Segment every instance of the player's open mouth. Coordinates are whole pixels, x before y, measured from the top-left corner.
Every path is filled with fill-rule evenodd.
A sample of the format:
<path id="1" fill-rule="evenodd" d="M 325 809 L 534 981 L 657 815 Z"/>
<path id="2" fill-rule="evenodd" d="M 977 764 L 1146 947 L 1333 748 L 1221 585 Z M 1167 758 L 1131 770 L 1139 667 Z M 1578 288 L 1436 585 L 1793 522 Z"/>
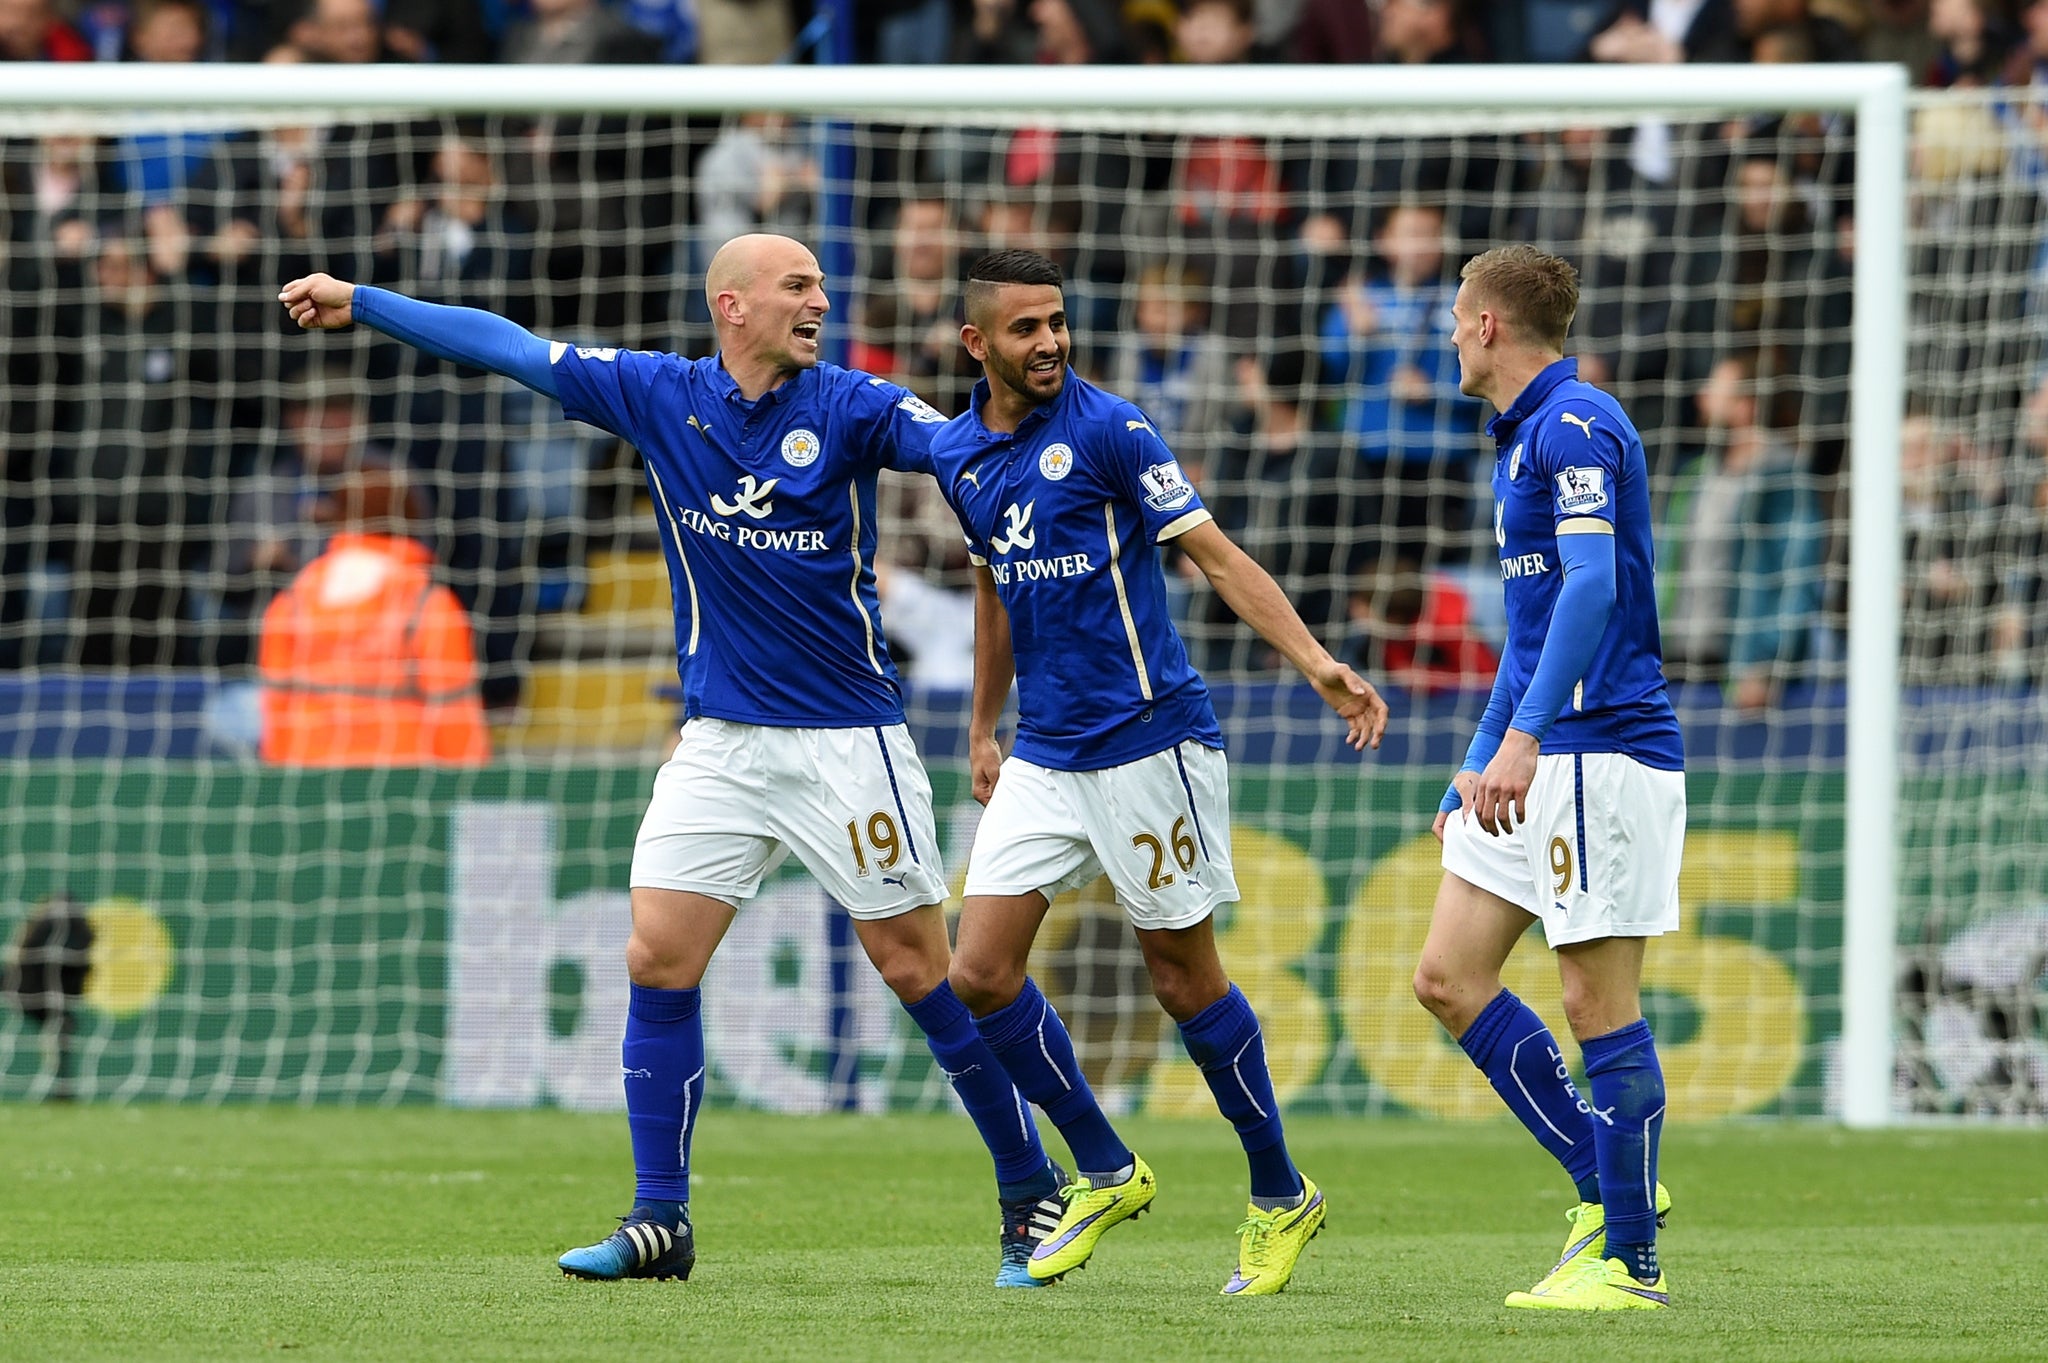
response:
<path id="1" fill-rule="evenodd" d="M 1040 377 L 1047 377 L 1059 372 L 1060 366 L 1058 357 L 1048 359 L 1034 363 L 1028 367 L 1028 372 Z"/>
<path id="2" fill-rule="evenodd" d="M 814 342 L 818 339 L 821 329 L 821 323 L 814 321 L 799 322 L 793 329 L 793 333 L 799 338 L 808 341 Z"/>

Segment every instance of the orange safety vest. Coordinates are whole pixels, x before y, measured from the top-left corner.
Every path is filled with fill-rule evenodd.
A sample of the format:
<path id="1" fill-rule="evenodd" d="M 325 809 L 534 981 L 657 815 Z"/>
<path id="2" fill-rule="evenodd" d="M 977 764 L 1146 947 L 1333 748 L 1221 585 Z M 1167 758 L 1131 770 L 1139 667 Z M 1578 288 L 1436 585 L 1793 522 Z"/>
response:
<path id="1" fill-rule="evenodd" d="M 259 654 L 262 689 L 262 758 L 273 763 L 319 767 L 478 765 L 488 762 L 492 751 L 479 695 L 470 621 L 452 592 L 432 582 L 428 548 L 407 538 L 342 533 L 270 605 L 264 615 Z"/>

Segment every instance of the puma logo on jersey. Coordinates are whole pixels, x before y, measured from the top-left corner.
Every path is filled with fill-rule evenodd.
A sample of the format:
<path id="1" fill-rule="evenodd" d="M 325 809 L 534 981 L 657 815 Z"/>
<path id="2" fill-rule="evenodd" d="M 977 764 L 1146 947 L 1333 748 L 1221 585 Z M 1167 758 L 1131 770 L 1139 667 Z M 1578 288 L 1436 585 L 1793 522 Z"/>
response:
<path id="1" fill-rule="evenodd" d="M 721 516 L 745 515 L 756 520 L 766 519 L 772 512 L 772 503 L 768 500 L 780 479 L 770 479 L 764 485 L 754 475 L 745 475 L 740 480 L 739 495 L 735 501 L 728 501 L 714 493 L 711 498 L 711 506 Z"/>
<path id="2" fill-rule="evenodd" d="M 686 424 L 708 440 L 709 436 L 708 428 L 693 414 L 686 417 Z"/>
<path id="3" fill-rule="evenodd" d="M 1150 424 L 1143 420 L 1129 419 L 1126 423 L 1127 431 L 1144 430 L 1157 436 L 1157 432 Z"/>
<path id="4" fill-rule="evenodd" d="M 1591 427 L 1593 421 L 1597 420 L 1597 416 L 1583 418 L 1567 412 L 1559 414 L 1562 422 L 1576 425 L 1580 428 L 1589 440 L 1592 434 Z"/>
<path id="5" fill-rule="evenodd" d="M 977 490 L 980 491 L 980 485 L 978 479 L 978 472 L 971 470 L 963 470 L 959 476 L 958 481 L 965 481 L 973 483 Z"/>
<path id="6" fill-rule="evenodd" d="M 1006 526 L 1001 533 L 991 537 L 989 543 L 996 552 L 1006 554 L 1020 549 L 1027 550 L 1035 548 L 1035 531 L 1031 526 L 1032 513 L 1036 500 L 1022 504 L 1021 508 L 1014 502 L 1005 509 Z"/>

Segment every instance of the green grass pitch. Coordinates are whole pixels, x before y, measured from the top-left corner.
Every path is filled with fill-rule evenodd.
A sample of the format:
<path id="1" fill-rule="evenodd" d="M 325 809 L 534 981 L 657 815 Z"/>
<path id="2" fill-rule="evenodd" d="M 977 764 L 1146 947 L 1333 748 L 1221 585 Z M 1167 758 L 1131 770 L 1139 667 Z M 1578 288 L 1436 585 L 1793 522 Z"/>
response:
<path id="1" fill-rule="evenodd" d="M 1305 1118 L 1290 1128 L 1299 1162 L 1327 1188 L 1331 1216 L 1288 1292 L 1273 1299 L 1220 1300 L 1243 1204 L 1243 1163 L 1221 1122 L 1127 1122 L 1161 1179 L 1156 1214 L 1111 1232 L 1088 1270 L 1049 1290 L 996 1292 L 992 1181 L 966 1120 L 936 1117 L 794 1119 L 713 1110 L 697 1136 L 699 1267 L 690 1283 L 593 1284 L 562 1279 L 553 1255 L 600 1234 L 630 1192 L 623 1120 L 543 1112 L 0 1107 L 0 1359 L 671 1360 L 1192 1360 L 1760 1360 L 2048 1359 L 2048 1130 L 1926 1129 L 1859 1135 L 1817 1125 L 1752 1123 L 1671 1128 L 1663 1168 L 1678 1204 L 1663 1244 L 1677 1308 L 1664 1314 L 1574 1319 L 1507 1311 L 1499 1300 L 1541 1274 L 1562 1241 L 1565 1182 L 1517 1128 Z"/>

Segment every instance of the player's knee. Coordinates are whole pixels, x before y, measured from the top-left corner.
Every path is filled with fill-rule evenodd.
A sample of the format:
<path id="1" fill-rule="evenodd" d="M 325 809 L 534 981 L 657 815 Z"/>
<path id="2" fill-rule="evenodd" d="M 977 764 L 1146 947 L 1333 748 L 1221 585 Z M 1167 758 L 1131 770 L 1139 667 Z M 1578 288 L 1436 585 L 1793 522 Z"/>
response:
<path id="1" fill-rule="evenodd" d="M 1418 1002 L 1433 1015 L 1448 1022 L 1459 1013 L 1466 991 L 1433 961 L 1425 960 L 1418 963 L 1412 981 L 1413 992 Z"/>
<path id="2" fill-rule="evenodd" d="M 903 952 L 876 964 L 884 982 L 901 1001 L 907 1004 L 923 999 L 948 978 L 944 961 L 933 961 L 921 953 Z"/>
<path id="3" fill-rule="evenodd" d="M 678 982 L 683 963 L 675 953 L 664 951 L 657 942 L 635 931 L 629 938 L 625 954 L 628 978 L 632 983 L 649 988 L 689 987 L 689 982 Z"/>
<path id="4" fill-rule="evenodd" d="M 1022 974 L 994 963 L 965 960 L 956 956 L 952 962 L 948 977 L 954 992 L 975 1016 L 984 1016 L 1014 1001 L 1024 986 Z"/>
<path id="5" fill-rule="evenodd" d="M 1575 1038 L 1582 1041 L 1604 1035 L 1626 1025 L 1632 1018 L 1629 1009 L 1614 999 L 1609 998 L 1585 979 L 1569 973 L 1563 981 L 1563 1006 L 1568 1024 Z"/>
<path id="6" fill-rule="evenodd" d="M 1164 1010 L 1178 1022 L 1185 1022 L 1195 1017 L 1226 994 L 1229 987 L 1228 980 L 1219 973 L 1154 962 L 1151 969 L 1154 996 Z"/>
<path id="7" fill-rule="evenodd" d="M 1220 999 L 1229 991 L 1231 981 L 1205 932 L 1184 937 L 1158 933 L 1143 940 L 1145 959 L 1155 998 L 1175 1021 L 1186 1022 Z"/>

